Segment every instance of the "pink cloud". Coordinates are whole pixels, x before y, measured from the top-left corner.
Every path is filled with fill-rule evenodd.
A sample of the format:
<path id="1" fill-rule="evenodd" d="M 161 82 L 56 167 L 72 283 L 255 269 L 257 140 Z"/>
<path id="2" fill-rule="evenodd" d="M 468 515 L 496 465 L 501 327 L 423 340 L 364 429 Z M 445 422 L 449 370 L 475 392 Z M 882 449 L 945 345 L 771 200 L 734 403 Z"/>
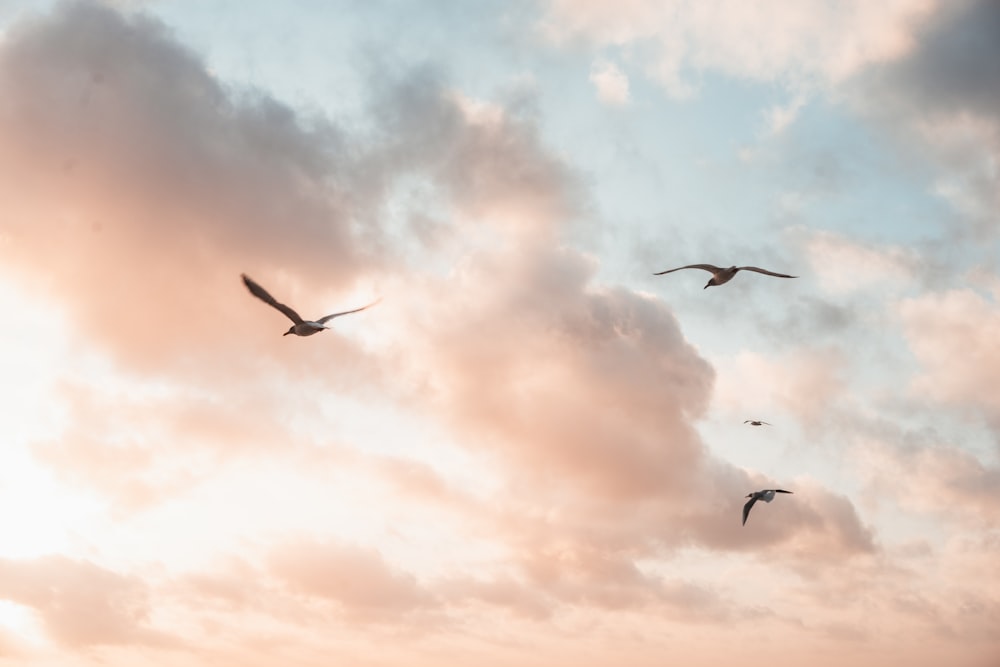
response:
<path id="1" fill-rule="evenodd" d="M 269 557 L 269 572 L 280 579 L 294 592 L 336 602 L 344 613 L 357 620 L 380 621 L 394 619 L 399 615 L 433 608 L 437 604 L 433 597 L 414 577 L 387 564 L 376 550 L 345 544 L 305 540 L 276 547 Z"/>
<path id="2" fill-rule="evenodd" d="M 38 445 L 38 456 L 71 482 L 97 488 L 128 509 L 152 506 L 191 483 L 191 458 L 216 464 L 285 447 L 304 457 L 331 424 L 320 405 L 339 389 L 367 393 L 440 426 L 470 456 L 487 463 L 498 491 L 473 498 L 425 463 L 350 461 L 394 484 L 399 497 L 452 511 L 447 520 L 493 547 L 491 560 L 448 577 L 425 581 L 370 546 L 357 546 L 338 536 L 260 546 L 265 564 L 186 578 L 171 592 L 195 609 L 206 607 L 228 628 L 256 612 L 278 626 L 290 617 L 305 618 L 309 645 L 322 644 L 330 614 L 301 611 L 334 609 L 348 627 L 440 623 L 447 611 L 486 607 L 525 622 L 576 612 L 652 611 L 715 622 L 733 613 L 722 592 L 707 584 L 644 567 L 644 561 L 666 562 L 684 548 L 716 556 L 782 551 L 793 566 L 855 562 L 873 552 L 875 542 L 848 498 L 804 481 L 789 502 L 769 506 L 744 530 L 738 523 L 745 493 L 776 482 L 749 474 L 711 456 L 695 428 L 713 399 L 715 372 L 688 341 L 666 304 L 626 288 L 598 283 L 596 262 L 565 244 L 587 203 L 578 178 L 542 144 L 532 121 L 448 91 L 429 71 L 374 90 L 372 139 L 306 120 L 270 99 L 236 99 L 206 73 L 203 65 L 154 21 L 89 4 L 71 5 L 10 32 L 0 48 L 0 85 L 10 95 L 0 111 L 0 175 L 12 183 L 5 271 L 66 307 L 82 341 L 109 351 L 117 378 L 162 394 L 117 396 L 112 388 L 73 387 L 60 397 L 70 408 L 71 425 L 63 437 Z M 141 582 L 74 561 L 7 562 L 0 591 L 39 610 L 53 635 L 66 647 L 147 641 L 148 591 Z M 381 280 L 403 296 L 380 306 L 375 350 L 329 332 L 318 346 L 281 338 L 282 318 L 246 294 L 237 277 L 245 269 L 302 310 L 317 308 L 359 282 Z M 446 212 L 427 243 L 423 219 L 404 222 L 396 240 L 380 224 L 392 182 L 407 176 L 428 181 Z M 833 387 L 836 373 L 820 363 L 802 373 L 802 392 Z M 57 606 L 38 583 L 64 575 L 71 607 Z M 241 592 L 239 582 L 256 574 L 268 579 Z M 84 618 L 85 607 L 107 609 L 102 621 Z M 303 422 L 317 428 L 298 442 L 294 426 Z"/>
<path id="3" fill-rule="evenodd" d="M 85 561 L 77 561 L 61 556 L 47 556 L 23 560 L 0 559 L 0 597 L 31 607 L 38 612 L 48 633 L 61 645 L 68 648 L 112 644 L 136 644 L 161 647 L 178 646 L 177 640 L 148 627 L 150 610 L 149 593 L 141 579 L 120 575 Z"/>
<path id="4" fill-rule="evenodd" d="M 923 368 L 923 372 L 914 382 L 912 389 L 935 400 L 957 406 L 973 406 L 994 424 L 1000 426 L 1000 388 L 995 381 L 1000 365 L 1000 352 L 995 343 L 1000 335 L 1000 307 L 995 300 L 988 299 L 970 289 L 931 294 L 906 300 L 900 304 L 899 311 L 908 343 Z"/>

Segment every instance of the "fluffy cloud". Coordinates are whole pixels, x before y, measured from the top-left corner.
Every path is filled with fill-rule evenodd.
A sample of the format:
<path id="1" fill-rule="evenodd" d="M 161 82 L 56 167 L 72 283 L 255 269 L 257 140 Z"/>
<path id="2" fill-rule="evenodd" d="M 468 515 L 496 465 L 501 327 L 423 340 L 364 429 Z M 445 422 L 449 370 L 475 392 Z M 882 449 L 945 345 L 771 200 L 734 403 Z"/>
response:
<path id="1" fill-rule="evenodd" d="M 1000 9 L 991 0 L 970 0 L 944 4 L 937 20 L 928 23 L 919 33 L 915 48 L 905 57 L 860 75 L 847 89 L 850 103 L 896 132 L 905 132 L 902 138 L 911 152 L 913 139 L 917 139 L 917 150 L 930 150 L 942 164 L 936 191 L 955 206 L 965 223 L 964 227 L 992 237 L 996 228 L 999 190 L 995 166 L 1000 149 L 1000 75 L 990 64 L 1000 59 L 1000 46 L 996 37 L 1000 24 Z"/>
<path id="2" fill-rule="evenodd" d="M 842 351 L 834 347 L 824 348 L 802 348 L 773 359 L 749 352 L 740 353 L 726 369 L 725 379 L 720 382 L 718 396 L 720 404 L 738 414 L 747 412 L 749 398 L 757 404 L 779 405 L 786 411 L 808 425 L 816 426 L 824 421 L 826 412 L 832 409 L 844 395 L 848 385 L 845 373 L 845 358 Z M 753 395 L 748 398 L 747 387 L 755 387 Z"/>
<path id="3" fill-rule="evenodd" d="M 295 592 L 337 602 L 346 614 L 363 619 L 388 621 L 396 619 L 397 615 L 435 606 L 434 600 L 411 575 L 398 571 L 386 564 L 378 552 L 347 544 L 303 542 L 283 545 L 270 555 L 270 572 L 283 581 Z"/>
<path id="4" fill-rule="evenodd" d="M 675 1 L 633 0 L 629 2 L 550 0 L 542 29 L 552 40 L 561 41 L 581 37 L 598 45 L 647 46 L 652 54 L 650 72 L 675 94 L 684 96 L 692 91 L 691 74 L 711 70 L 763 80 L 791 80 L 803 83 L 817 78 L 825 82 L 840 82 L 868 65 L 894 60 L 912 49 L 915 31 L 935 5 L 927 0 L 900 0 L 875 6 L 861 1 L 836 6 L 823 1 L 750 4 L 735 0 L 707 3 Z"/>
<path id="5" fill-rule="evenodd" d="M 119 358 L 133 365 L 159 368 L 191 362 L 190 351 L 254 320 L 238 304 L 240 270 L 273 278 L 280 268 L 297 267 L 286 279 L 284 292 L 306 273 L 342 290 L 359 277 L 361 262 L 371 262 L 372 246 L 361 241 L 353 220 L 365 204 L 347 202 L 352 170 L 339 159 L 343 148 L 337 130 L 321 122 L 312 123 L 266 96 L 237 99 L 212 78 L 194 55 L 173 41 L 164 26 L 142 15 L 121 14 L 95 3 L 68 3 L 47 17 L 23 22 L 8 30 L 0 52 L 0 85 L 7 101 L 0 113 L 0 174 L 19 195 L 11 200 L 3 221 L 5 270 L 35 277 L 40 294 L 55 293 L 72 313 L 82 333 L 106 344 Z"/>
<path id="6" fill-rule="evenodd" d="M 608 62 L 598 62 L 591 67 L 590 79 L 596 89 L 598 98 L 605 103 L 614 106 L 622 106 L 629 103 L 629 84 L 627 76 L 615 64 Z"/>
<path id="7" fill-rule="evenodd" d="M 14 191 L 3 221 L 5 270 L 64 306 L 82 342 L 105 349 L 114 362 L 106 373 L 151 396 L 117 395 L 112 387 L 71 386 L 60 398 L 70 406 L 67 432 L 36 447 L 38 456 L 66 479 L 101 490 L 127 509 L 155 506 L 189 487 L 205 458 L 220 468 L 238 455 L 261 455 L 267 444 L 293 449 L 321 442 L 336 423 L 322 408 L 343 388 L 405 410 L 447 431 L 468 456 L 489 465 L 491 486 L 472 502 L 425 463 L 368 462 L 409 501 L 451 508 L 461 536 L 490 543 L 490 558 L 430 583 L 403 569 L 380 550 L 334 536 L 252 546 L 267 565 L 236 570 L 243 577 L 262 572 L 309 605 L 332 605 L 353 621 L 406 619 L 472 604 L 500 607 L 525 620 L 573 609 L 653 609 L 718 621 L 730 612 L 720 591 L 679 575 L 664 575 L 661 564 L 684 549 L 754 554 L 781 545 L 792 564 L 848 562 L 875 551 L 874 540 L 848 499 L 802 479 L 793 502 L 772 505 L 745 531 L 738 526 L 744 493 L 774 483 L 711 457 L 695 427 L 713 399 L 715 376 L 664 303 L 621 286 L 599 284 L 596 261 L 565 243 L 588 204 L 574 173 L 546 149 L 530 119 L 446 89 L 431 67 L 374 80 L 364 128 L 350 131 L 301 115 L 271 99 L 227 90 L 156 21 L 91 4 L 67 4 L 46 17 L 11 29 L 0 48 L 0 84 L 6 95 L 0 114 L 0 173 Z M 146 629 L 147 591 L 140 581 L 60 558 L 2 564 L 0 593 L 39 610 L 54 637 L 66 646 L 153 641 Z M 302 311 L 371 281 L 401 296 L 372 311 L 371 347 L 327 333 L 321 341 L 280 340 L 280 315 L 247 296 L 237 277 L 245 269 Z M 187 578 L 177 594 L 218 607 L 281 615 L 271 591 L 239 594 L 233 577 Z M 797 369 L 790 401 L 838 392 L 834 367 L 814 361 Z M 391 214 L 394 192 L 407 185 L 427 194 L 427 207 L 412 219 Z M 252 512 L 216 487 L 244 522 L 284 519 Z M 66 578 L 67 605 L 41 584 Z M 101 619 L 86 618 L 84 607 L 106 609 Z M 201 513 L 226 516 L 217 504 Z"/>
<path id="8" fill-rule="evenodd" d="M 935 400 L 959 406 L 970 406 L 981 412 L 996 428 L 1000 428 L 1000 391 L 995 380 L 1000 367 L 1000 352 L 996 345 L 1000 331 L 1000 308 L 995 300 L 988 299 L 970 288 L 930 294 L 905 300 L 899 305 L 899 312 L 910 347 L 923 368 L 923 373 L 914 381 L 913 390 Z"/>
<path id="9" fill-rule="evenodd" d="M 842 295 L 864 288 L 876 286 L 882 289 L 887 285 L 896 286 L 908 284 L 915 279 L 918 258 L 915 252 L 898 247 L 875 248 L 829 232 L 819 232 L 809 236 L 804 242 L 807 257 L 822 288 L 831 294 Z"/>
<path id="10" fill-rule="evenodd" d="M 175 640 L 147 626 L 150 611 L 147 588 L 141 579 L 117 574 L 85 561 L 76 561 L 60 556 L 48 556 L 29 560 L 0 559 L 0 597 L 35 609 L 40 615 L 46 629 L 56 642 L 69 648 L 108 644 L 141 644 L 153 646 L 169 646 L 175 644 Z"/>

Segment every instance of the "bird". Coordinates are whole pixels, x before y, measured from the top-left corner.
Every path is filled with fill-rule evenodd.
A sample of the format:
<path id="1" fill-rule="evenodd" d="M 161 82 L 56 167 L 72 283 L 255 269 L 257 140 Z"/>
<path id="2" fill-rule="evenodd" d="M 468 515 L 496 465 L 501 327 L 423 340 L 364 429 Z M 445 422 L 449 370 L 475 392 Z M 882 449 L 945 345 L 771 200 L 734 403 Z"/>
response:
<path id="1" fill-rule="evenodd" d="M 784 278 L 796 278 L 798 277 L 785 274 L 777 273 L 756 267 L 750 266 L 723 268 L 708 264 L 693 264 L 685 266 L 654 273 L 653 275 L 662 275 L 684 269 L 696 268 L 708 271 L 712 273 L 712 277 L 703 289 L 713 286 L 721 285 L 728 282 L 741 270 L 748 270 L 772 276 Z"/>
<path id="2" fill-rule="evenodd" d="M 745 525 L 751 509 L 755 502 L 759 500 L 769 503 L 774 499 L 776 493 L 792 494 L 794 492 L 780 489 L 767 489 L 753 492 L 744 497 L 751 498 L 743 507 L 743 525 Z"/>
<path id="3" fill-rule="evenodd" d="M 362 307 L 327 315 L 314 321 L 305 320 L 301 317 L 291 308 L 277 301 L 261 286 L 245 274 L 241 274 L 242 279 L 251 294 L 285 314 L 288 318 L 292 320 L 293 324 L 283 335 L 294 334 L 300 336 L 309 336 L 329 328 L 325 323 L 339 316 L 359 312 L 376 304 L 381 300 L 377 300 Z"/>
<path id="4" fill-rule="evenodd" d="M 759 420 L 745 420 L 744 424 L 749 424 L 753 426 L 770 425 L 772 425 L 771 424 L 765 421 Z"/>

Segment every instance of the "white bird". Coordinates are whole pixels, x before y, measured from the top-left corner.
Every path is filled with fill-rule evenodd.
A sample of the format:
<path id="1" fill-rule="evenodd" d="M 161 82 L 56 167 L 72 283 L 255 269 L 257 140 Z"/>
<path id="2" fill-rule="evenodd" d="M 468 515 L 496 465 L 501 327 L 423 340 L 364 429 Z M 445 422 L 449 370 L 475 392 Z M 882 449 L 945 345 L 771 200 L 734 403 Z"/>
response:
<path id="1" fill-rule="evenodd" d="M 693 268 L 705 270 L 712 273 L 712 277 L 703 289 L 708 287 L 721 285 L 728 282 L 741 270 L 748 270 L 772 276 L 784 278 L 797 278 L 797 276 L 777 273 L 756 267 L 750 266 L 737 267 L 733 266 L 726 268 L 719 267 L 708 264 L 694 264 L 658 272 L 652 275 L 662 275 L 680 270 Z"/>
<path id="2" fill-rule="evenodd" d="M 759 420 L 745 420 L 744 424 L 749 424 L 753 426 L 770 425 L 772 425 L 771 424 L 765 421 Z"/>
<path id="3" fill-rule="evenodd" d="M 751 509 L 755 502 L 759 500 L 769 503 L 774 499 L 776 493 L 780 493 L 791 494 L 792 492 L 780 489 L 767 489 L 750 493 L 746 497 L 751 499 L 744 505 L 743 512 L 743 525 L 745 525 Z"/>
<path id="4" fill-rule="evenodd" d="M 294 324 L 283 335 L 294 334 L 300 336 L 309 336 L 329 328 L 325 325 L 328 321 L 340 316 L 364 310 L 376 304 L 379 300 L 359 308 L 327 315 L 314 321 L 305 320 L 301 317 L 291 308 L 277 301 L 262 287 L 245 274 L 241 274 L 244 284 L 253 295 L 285 314 Z"/>

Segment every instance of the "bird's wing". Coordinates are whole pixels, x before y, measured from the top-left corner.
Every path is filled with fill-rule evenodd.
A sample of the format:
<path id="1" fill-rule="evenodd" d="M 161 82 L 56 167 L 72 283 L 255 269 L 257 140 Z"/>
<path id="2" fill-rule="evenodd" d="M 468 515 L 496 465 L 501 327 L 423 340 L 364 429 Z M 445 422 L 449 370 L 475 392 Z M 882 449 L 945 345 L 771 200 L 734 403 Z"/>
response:
<path id="1" fill-rule="evenodd" d="M 684 269 L 695 268 L 708 271 L 714 274 L 715 273 L 720 270 L 720 268 L 709 264 L 692 264 L 694 265 L 689 265 L 659 272 L 654 273 L 653 275 L 662 275 Z"/>
<path id="2" fill-rule="evenodd" d="M 746 420 L 745 419 L 744 424 L 750 423 L 753 421 L 751 420 Z"/>
<path id="3" fill-rule="evenodd" d="M 739 270 L 747 270 L 754 271 L 760 273 L 777 277 L 788 278 L 797 278 L 797 276 L 793 276 L 785 274 L 781 274 L 756 267 L 750 266 L 739 267 Z"/>
<path id="4" fill-rule="evenodd" d="M 743 510 L 743 525 L 745 525 L 751 509 L 758 497 L 754 496 L 744 505 Z"/>
<path id="5" fill-rule="evenodd" d="M 245 274 L 242 274 L 242 278 L 245 285 L 252 294 L 261 300 L 282 312 L 296 324 L 300 324 L 304 321 L 293 309 L 277 301 L 262 287 Z"/>
<path id="6" fill-rule="evenodd" d="M 793 492 L 785 490 L 779 489 L 775 489 L 773 490 L 777 493 L 781 493 L 792 494 Z"/>
<path id="7" fill-rule="evenodd" d="M 364 306 L 359 308 L 327 315 L 317 320 L 318 324 L 324 324 L 330 320 L 340 316 L 361 311 L 371 307 L 375 305 L 381 301 L 381 299 L 377 299 L 377 300 Z"/>
<path id="8" fill-rule="evenodd" d="M 761 421 L 760 423 L 766 425 L 773 425 L 765 421 Z"/>

